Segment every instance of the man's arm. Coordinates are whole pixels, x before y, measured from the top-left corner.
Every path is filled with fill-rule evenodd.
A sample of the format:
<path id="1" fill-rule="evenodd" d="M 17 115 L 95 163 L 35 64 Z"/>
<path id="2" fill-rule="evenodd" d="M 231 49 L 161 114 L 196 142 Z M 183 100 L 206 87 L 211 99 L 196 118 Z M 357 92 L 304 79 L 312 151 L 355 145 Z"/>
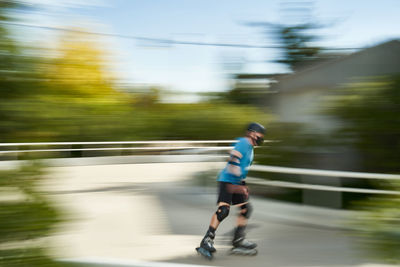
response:
<path id="1" fill-rule="evenodd" d="M 231 151 L 229 161 L 228 160 L 227 172 L 231 174 L 240 178 L 242 174 L 240 166 L 240 161 L 243 157 L 243 155 L 238 151 L 234 149 L 234 150 Z"/>

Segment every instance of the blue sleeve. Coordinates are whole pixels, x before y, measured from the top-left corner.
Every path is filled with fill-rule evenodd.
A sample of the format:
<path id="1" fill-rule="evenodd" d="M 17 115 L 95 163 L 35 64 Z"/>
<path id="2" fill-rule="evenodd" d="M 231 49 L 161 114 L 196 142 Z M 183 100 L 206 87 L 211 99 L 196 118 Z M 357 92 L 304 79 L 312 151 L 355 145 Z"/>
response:
<path id="1" fill-rule="evenodd" d="M 234 147 L 234 151 L 235 150 L 241 153 L 243 157 L 245 156 L 248 150 L 248 146 L 247 142 L 243 139 L 239 139 L 239 140 Z"/>

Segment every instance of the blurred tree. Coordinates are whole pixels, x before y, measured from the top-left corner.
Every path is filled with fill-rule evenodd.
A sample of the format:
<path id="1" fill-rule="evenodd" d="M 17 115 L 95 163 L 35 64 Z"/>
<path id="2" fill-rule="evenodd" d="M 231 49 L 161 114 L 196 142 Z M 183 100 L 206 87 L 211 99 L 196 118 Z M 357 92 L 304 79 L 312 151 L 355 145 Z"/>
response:
<path id="1" fill-rule="evenodd" d="M 250 121 L 258 121 L 265 124 L 272 120 L 272 116 L 264 113 L 256 108 L 248 106 L 240 106 L 223 103 L 199 103 L 196 104 L 162 105 L 157 111 L 159 120 L 166 122 L 162 134 L 163 138 L 170 139 L 205 140 L 220 139 L 229 139 L 242 136 L 245 132 L 245 128 Z"/>
<path id="2" fill-rule="evenodd" d="M 46 252 L 47 245 L 45 241 L 45 237 L 49 236 L 54 229 L 55 225 L 61 221 L 60 212 L 55 209 L 47 198 L 42 193 L 38 191 L 38 185 L 41 181 L 44 174 L 41 166 L 35 163 L 30 163 L 14 170 L 0 171 L 0 191 L 1 195 L 0 204 L 0 266 L 18 267 L 29 266 L 59 266 L 61 265 L 51 259 Z"/>
<path id="3" fill-rule="evenodd" d="M 358 210 L 363 212 L 353 218 L 352 217 L 350 222 L 360 242 L 362 242 L 363 248 L 367 250 L 369 257 L 385 261 L 392 264 L 400 264 L 400 232 L 399 228 L 400 214 L 400 199 L 399 195 L 380 195 L 376 196 L 372 196 L 366 200 L 353 203 Z M 386 185 L 385 189 L 391 190 L 400 191 L 400 185 L 399 181 L 391 181 Z"/>
<path id="4" fill-rule="evenodd" d="M 312 1 L 299 1 L 295 2 L 291 1 L 282 3 L 282 7 L 281 23 L 265 22 L 250 22 L 245 24 L 248 26 L 262 28 L 267 38 L 272 40 L 277 49 L 281 53 L 272 61 L 286 65 L 291 71 L 295 71 L 307 65 L 318 61 L 332 58 L 338 56 L 333 54 L 323 53 L 325 49 L 315 44 L 320 38 L 317 33 L 317 30 L 324 27 L 313 20 L 312 12 L 313 8 Z M 231 90 L 222 95 L 222 97 L 233 103 L 239 104 L 264 106 L 269 102 L 273 102 L 273 96 L 270 91 L 271 87 L 277 80 L 281 74 L 265 74 L 237 73 L 233 80 Z"/>
<path id="5" fill-rule="evenodd" d="M 318 59 L 318 56 L 322 48 L 311 44 L 313 41 L 317 40 L 317 36 L 311 34 L 310 31 L 318 27 L 314 24 L 301 24 L 293 26 L 287 26 L 278 24 L 274 25 L 276 37 L 278 39 L 278 43 L 283 47 L 283 57 L 276 62 L 289 65 L 292 70 L 294 70 L 300 65 Z"/>
<path id="6" fill-rule="evenodd" d="M 358 150 L 361 157 L 361 163 L 364 171 L 373 172 L 389 172 L 400 173 L 400 153 L 400 115 L 400 75 L 390 77 L 372 78 L 368 81 L 351 84 L 339 91 L 326 102 L 325 112 L 330 115 L 338 117 L 344 122 L 343 126 L 337 133 L 337 139 L 348 145 L 353 145 Z"/>
<path id="7" fill-rule="evenodd" d="M 2 76 L 1 95 L 9 99 L 0 102 L 0 136 L 3 142 L 75 141 L 139 140 L 154 139 L 187 139 L 212 139 L 217 136 L 225 138 L 237 135 L 225 129 L 242 129 L 249 120 L 264 120 L 266 115 L 254 108 L 246 107 L 237 108 L 233 105 L 217 103 L 171 104 L 161 104 L 159 89 L 151 88 L 145 92 L 131 94 L 117 88 L 107 55 L 93 35 L 80 31 L 72 30 L 63 33 L 54 51 L 38 47 L 25 47 L 18 45 L 9 38 L 9 50 L 14 52 L 2 63 L 11 65 L 3 67 L 9 71 L 0 72 Z M 26 51 L 34 51 L 29 55 L 39 55 L 35 57 L 23 56 Z M 176 127 L 181 123 L 192 127 Z M 12 86 L 8 83 L 13 80 Z M 20 73 L 19 77 L 13 77 Z"/>
<path id="8" fill-rule="evenodd" d="M 156 87 L 151 87 L 146 91 L 148 92 L 143 92 L 134 96 L 132 100 L 132 104 L 137 107 L 147 108 L 151 108 L 152 107 L 160 101 L 160 93 L 161 89 Z"/>
<path id="9" fill-rule="evenodd" d="M 49 137 L 59 141 L 64 140 L 73 141 L 90 140 L 94 141 L 115 139 L 120 137 L 118 133 L 125 127 L 129 109 L 128 95 L 115 89 L 113 72 L 111 72 L 110 65 L 106 58 L 106 52 L 99 49 L 100 45 L 92 35 L 76 31 L 69 31 L 62 36 L 54 53 L 45 58 L 40 65 L 41 74 L 44 78 L 43 86 L 45 90 L 37 96 L 38 102 L 42 104 L 38 115 L 44 117 L 41 126 L 42 134 L 48 131 Z"/>
<path id="10" fill-rule="evenodd" d="M 232 83 L 232 89 L 228 91 L 219 94 L 220 98 L 236 104 L 251 105 L 259 106 L 264 108 L 269 106 L 274 100 L 274 96 L 276 92 L 273 91 L 273 85 L 281 74 L 260 74 L 244 73 L 240 73 L 233 76 Z"/>
<path id="11" fill-rule="evenodd" d="M 73 31 L 63 35 L 56 51 L 51 55 L 41 61 L 40 65 L 42 80 L 41 91 L 34 95 L 31 103 L 24 106 L 23 111 L 29 110 L 31 116 L 38 118 L 35 126 L 20 134 L 29 133 L 29 138 L 38 140 L 77 141 L 120 140 L 173 139 L 200 139 L 227 138 L 234 135 L 235 131 L 229 132 L 225 129 L 240 128 L 238 134 L 242 134 L 242 129 L 248 121 L 248 117 L 264 118 L 265 116 L 254 108 L 246 107 L 239 108 L 233 105 L 223 104 L 160 104 L 160 94 L 158 88 L 150 88 L 144 92 L 130 94 L 117 89 L 113 83 L 113 76 L 109 72 L 109 63 L 103 59 L 104 55 L 91 35 Z"/>
<path id="12" fill-rule="evenodd" d="M 25 266 L 60 266 L 47 256 L 45 251 L 46 247 L 42 239 L 50 234 L 55 224 L 60 221 L 59 214 L 45 197 L 37 191 L 36 187 L 43 173 L 40 166 L 34 165 L 28 165 L 16 170 L 0 171 L 0 266 L 20 267 Z M 31 118 L 28 113 L 21 114 L 23 104 L 27 102 L 22 99 L 34 95 L 38 86 L 38 77 L 34 71 L 33 66 L 35 59 L 22 53 L 23 48 L 11 38 L 10 30 L 4 22 L 9 22 L 13 20 L 12 12 L 26 7 L 19 1 L 2 1 L 0 3 L 0 138 L 2 142 L 12 141 L 17 132 L 26 130 Z"/>
<path id="13" fill-rule="evenodd" d="M 20 130 L 24 130 L 25 126 L 21 121 L 21 114 L 15 111 L 17 104 L 22 95 L 32 94 L 37 87 L 38 81 L 33 66 L 35 59 L 22 53 L 22 47 L 11 37 L 10 28 L 5 23 L 15 20 L 11 14 L 13 10 L 25 8 L 19 1 L 0 1 L 0 139 L 4 142 L 12 139 L 16 129 Z"/>
<path id="14" fill-rule="evenodd" d="M 101 99 L 108 102 L 115 101 L 118 93 L 113 86 L 114 78 L 110 68 L 110 64 L 106 59 L 106 51 L 100 49 L 100 43 L 95 40 L 94 36 L 78 30 L 71 30 L 63 34 L 60 39 L 57 46 L 54 57 L 50 57 L 48 62 L 47 69 L 44 69 L 45 75 L 58 96 L 72 98 Z"/>
<path id="15" fill-rule="evenodd" d="M 328 99 L 326 109 L 328 114 L 338 117 L 344 121 L 343 127 L 336 132 L 336 139 L 342 144 L 355 147 L 361 159 L 362 169 L 367 172 L 394 173 L 400 173 L 400 115 L 400 75 L 374 78 L 362 82 L 350 84 Z M 375 195 L 364 200 L 353 204 L 353 208 L 365 211 L 359 217 L 351 219 L 354 227 L 364 243 L 373 252 L 369 254 L 390 262 L 400 263 L 400 234 L 398 224 L 400 220 L 399 197 L 395 196 Z M 374 183 L 374 188 L 396 191 L 400 191 L 400 185 L 398 181 L 384 181 L 380 180 Z"/>
<path id="16" fill-rule="evenodd" d="M 269 37 L 271 33 L 275 41 L 281 52 L 282 56 L 274 61 L 276 62 L 285 64 L 293 71 L 306 63 L 314 61 L 319 58 L 323 48 L 316 45 L 314 42 L 321 38 L 314 32 L 322 26 L 317 23 L 312 21 L 311 11 L 313 10 L 312 2 L 308 1 L 301 1 L 295 2 L 294 1 L 282 3 L 286 5 L 282 9 L 282 17 L 283 23 L 259 22 L 253 22 L 246 24 L 255 27 L 261 27 L 265 29 L 265 33 Z"/>

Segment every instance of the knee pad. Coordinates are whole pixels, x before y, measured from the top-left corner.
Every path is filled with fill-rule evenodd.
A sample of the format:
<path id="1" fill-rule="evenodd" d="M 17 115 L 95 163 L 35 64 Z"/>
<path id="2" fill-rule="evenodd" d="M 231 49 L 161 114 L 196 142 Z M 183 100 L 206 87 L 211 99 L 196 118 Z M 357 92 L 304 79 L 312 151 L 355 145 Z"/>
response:
<path id="1" fill-rule="evenodd" d="M 246 219 L 250 218 L 250 216 L 253 210 L 252 205 L 250 203 L 246 203 L 248 204 L 245 204 L 240 207 L 242 211 L 241 211 L 240 215 L 246 218 Z M 246 210 L 244 213 L 243 210 L 246 209 Z"/>
<path id="2" fill-rule="evenodd" d="M 230 207 L 225 205 L 221 205 L 223 206 L 219 206 L 217 211 L 216 212 L 217 218 L 219 222 L 223 221 L 229 214 Z"/>

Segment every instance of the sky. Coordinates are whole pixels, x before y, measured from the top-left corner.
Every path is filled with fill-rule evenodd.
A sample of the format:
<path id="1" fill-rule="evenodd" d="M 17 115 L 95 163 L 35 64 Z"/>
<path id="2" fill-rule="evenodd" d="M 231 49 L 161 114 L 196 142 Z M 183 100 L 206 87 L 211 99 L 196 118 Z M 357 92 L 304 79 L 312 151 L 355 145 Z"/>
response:
<path id="1" fill-rule="evenodd" d="M 120 35 L 137 36 L 199 42 L 229 43 L 259 45 L 275 45 L 272 35 L 266 35 L 262 28 L 245 26 L 250 22 L 289 23 L 288 17 L 281 9 L 290 1 L 274 0 L 110 0 L 95 0 L 85 1 L 69 0 L 29 0 L 40 8 L 26 20 L 37 25 L 64 27 L 79 26 L 90 31 Z M 287 71 L 286 67 L 272 62 L 279 56 L 279 51 L 275 49 L 216 47 L 202 46 L 170 45 L 120 38 L 104 36 L 104 50 L 113 55 L 113 62 L 121 80 L 138 84 L 157 85 L 170 90 L 193 92 L 221 91 L 229 89 L 228 74 L 236 71 L 252 73 L 274 73 Z M 350 47 L 361 48 L 368 47 L 400 37 L 400 0 L 350 0 L 317 0 L 309 2 L 313 9 L 308 17 L 327 26 L 315 32 L 323 38 L 317 43 L 323 47 L 336 48 Z M 231 63 L 245 62 L 239 65 Z"/>

